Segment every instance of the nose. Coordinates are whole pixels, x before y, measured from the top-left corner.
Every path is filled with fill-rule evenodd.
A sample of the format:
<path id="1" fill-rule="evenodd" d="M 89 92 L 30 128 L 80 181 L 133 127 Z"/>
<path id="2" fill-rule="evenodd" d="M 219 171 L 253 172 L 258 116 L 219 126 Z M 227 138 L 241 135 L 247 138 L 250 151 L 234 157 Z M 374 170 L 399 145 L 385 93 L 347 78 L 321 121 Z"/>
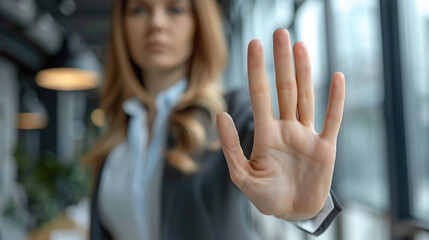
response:
<path id="1" fill-rule="evenodd" d="M 155 7 L 152 11 L 150 19 L 150 23 L 151 27 L 155 30 L 159 30 L 163 29 L 166 25 L 167 20 L 167 16 L 164 10 L 160 7 Z"/>

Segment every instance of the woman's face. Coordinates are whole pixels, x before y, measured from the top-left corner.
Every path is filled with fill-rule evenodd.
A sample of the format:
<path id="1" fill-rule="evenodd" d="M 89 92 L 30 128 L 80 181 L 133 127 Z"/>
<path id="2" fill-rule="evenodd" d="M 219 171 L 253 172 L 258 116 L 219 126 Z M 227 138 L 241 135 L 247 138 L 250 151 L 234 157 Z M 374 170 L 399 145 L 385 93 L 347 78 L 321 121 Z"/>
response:
<path id="1" fill-rule="evenodd" d="M 180 67 L 184 67 L 190 58 L 193 51 L 194 38 L 195 34 L 195 21 L 192 10 L 192 5 L 191 0 L 128 0 L 125 9 L 125 23 L 126 39 L 132 60 L 144 71 L 166 71 Z"/>

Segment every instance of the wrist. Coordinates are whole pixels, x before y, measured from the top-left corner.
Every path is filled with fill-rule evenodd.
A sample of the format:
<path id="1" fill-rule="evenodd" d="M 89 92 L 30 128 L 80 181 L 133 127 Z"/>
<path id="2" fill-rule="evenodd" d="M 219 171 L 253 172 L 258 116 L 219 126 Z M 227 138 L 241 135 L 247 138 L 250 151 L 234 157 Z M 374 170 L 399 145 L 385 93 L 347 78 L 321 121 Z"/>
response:
<path id="1" fill-rule="evenodd" d="M 314 205 L 310 207 L 306 206 L 302 206 L 302 204 L 297 203 L 296 207 L 282 211 L 281 213 L 273 215 L 279 218 L 281 218 L 285 220 L 292 221 L 298 221 L 310 219 L 314 218 L 323 208 L 323 207 L 325 203 L 324 201 L 322 204 L 318 206 Z"/>
<path id="2" fill-rule="evenodd" d="M 313 213 L 299 213 L 293 212 L 289 213 L 285 213 L 277 215 L 274 215 L 275 217 L 283 219 L 289 221 L 298 221 L 310 219 L 314 218 L 320 211 Z"/>

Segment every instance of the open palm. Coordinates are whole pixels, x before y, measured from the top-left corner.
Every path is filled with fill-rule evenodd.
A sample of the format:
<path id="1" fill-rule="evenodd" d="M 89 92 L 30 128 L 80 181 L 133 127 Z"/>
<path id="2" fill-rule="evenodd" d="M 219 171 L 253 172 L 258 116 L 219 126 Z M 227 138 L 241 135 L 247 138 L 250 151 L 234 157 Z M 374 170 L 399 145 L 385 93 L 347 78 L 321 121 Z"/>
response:
<path id="1" fill-rule="evenodd" d="M 296 43 L 294 49 L 296 75 L 293 66 L 293 59 L 289 33 L 284 29 L 278 29 L 274 35 L 274 56 L 276 75 L 276 85 L 278 94 L 280 118 L 276 119 L 273 113 L 269 86 L 266 74 L 263 51 L 261 44 L 258 40 L 253 40 L 248 46 L 248 64 L 249 88 L 255 124 L 255 132 L 253 149 L 249 161 L 244 155 L 240 145 L 237 131 L 230 116 L 225 113 L 220 113 L 217 118 L 220 141 L 226 158 L 232 180 L 237 186 L 253 203 L 262 213 L 276 216 L 290 220 L 298 220 L 311 218 L 321 210 L 328 196 L 332 180 L 336 151 L 336 141 L 342 118 L 345 93 L 345 87 L 344 76 L 340 73 L 334 74 L 332 81 L 328 107 L 322 133 L 318 134 L 314 130 L 314 92 L 312 82 L 310 62 L 307 51 L 303 43 Z"/>

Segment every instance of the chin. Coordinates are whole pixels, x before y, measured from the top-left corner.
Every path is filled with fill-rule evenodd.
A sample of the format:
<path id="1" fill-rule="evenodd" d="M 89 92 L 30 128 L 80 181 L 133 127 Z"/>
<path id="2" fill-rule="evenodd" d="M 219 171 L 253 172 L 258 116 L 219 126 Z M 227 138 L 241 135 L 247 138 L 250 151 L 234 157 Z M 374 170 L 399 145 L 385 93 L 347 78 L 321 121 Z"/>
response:
<path id="1" fill-rule="evenodd" d="M 175 68 L 176 66 L 177 65 L 161 64 L 152 64 L 148 65 L 145 69 L 155 71 L 168 71 Z"/>
<path id="2" fill-rule="evenodd" d="M 167 71 L 176 68 L 181 65 L 180 63 L 176 63 L 169 61 L 160 61 L 160 59 L 148 62 L 146 58 L 146 60 L 144 64 L 142 64 L 140 65 L 144 67 L 142 68 L 148 70 L 163 71 Z"/>

